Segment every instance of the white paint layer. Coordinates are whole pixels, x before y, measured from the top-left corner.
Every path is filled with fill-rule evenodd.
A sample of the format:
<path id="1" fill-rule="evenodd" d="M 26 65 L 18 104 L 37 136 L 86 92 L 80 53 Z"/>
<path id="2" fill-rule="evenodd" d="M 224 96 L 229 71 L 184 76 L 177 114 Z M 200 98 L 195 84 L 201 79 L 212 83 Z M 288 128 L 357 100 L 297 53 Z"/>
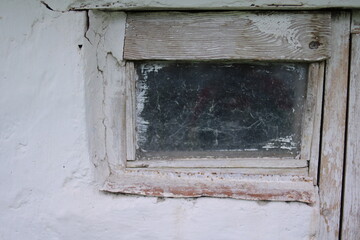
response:
<path id="1" fill-rule="evenodd" d="M 360 2 L 357 0 L 315 0 L 236 0 L 238 1 L 230 0 L 195 0 L 197 1 L 189 0 L 159 0 L 155 1 L 151 0 L 65 0 L 61 1 L 55 0 L 46 0 L 46 2 L 54 8 L 63 10 L 68 9 L 100 9 L 123 10 L 132 10 L 136 9 L 140 10 L 147 9 L 160 9 L 164 10 L 175 9 L 191 9 L 224 10 L 265 10 L 301 10 L 308 9 L 341 8 L 360 8 Z"/>
<path id="2" fill-rule="evenodd" d="M 85 52 L 84 48 L 93 46 L 84 37 L 86 26 L 86 12 L 69 12 L 63 13 L 51 11 L 38 1 L 14 0 L 1 0 L 0 5 L 0 56 L 2 60 L 0 67 L 0 188 L 0 240 L 20 240 L 55 239 L 78 240 L 96 239 L 105 240 L 120 239 L 125 240 L 200 239 L 259 239 L 264 240 L 283 239 L 306 240 L 315 236 L 318 207 L 300 203 L 242 201 L 238 200 L 205 198 L 195 199 L 163 199 L 106 194 L 98 190 L 93 161 L 95 154 L 99 161 L 94 163 L 101 165 L 101 160 L 105 154 L 102 150 L 94 151 L 94 147 L 105 143 L 100 141 L 94 142 L 90 140 L 105 138 L 92 130 L 95 124 L 102 124 L 103 118 L 101 114 L 102 102 L 96 102 L 102 95 L 106 78 L 100 78 L 97 68 L 91 70 L 96 58 L 89 58 L 97 52 Z M 112 57 L 109 53 L 104 61 L 114 68 L 122 53 L 115 50 Z M 112 44 L 121 43 L 121 37 L 106 39 Z M 110 129 L 118 123 L 109 123 L 104 120 Z M 95 116 L 95 120 L 89 121 L 90 116 Z M 89 77 L 93 77 L 95 82 L 91 82 Z M 115 95 L 120 93 L 115 89 Z"/>

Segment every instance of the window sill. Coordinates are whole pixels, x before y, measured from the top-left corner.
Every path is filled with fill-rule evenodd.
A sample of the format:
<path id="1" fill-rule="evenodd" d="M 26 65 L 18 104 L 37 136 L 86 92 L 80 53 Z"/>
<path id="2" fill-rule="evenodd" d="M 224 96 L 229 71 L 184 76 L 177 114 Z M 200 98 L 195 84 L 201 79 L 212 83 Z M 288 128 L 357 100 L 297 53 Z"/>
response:
<path id="1" fill-rule="evenodd" d="M 184 170 L 168 171 L 133 169 L 115 171 L 107 179 L 102 188 L 103 191 L 118 193 L 142 195 L 144 196 L 167 197 L 179 198 L 184 197 L 214 197 L 250 200 L 294 201 L 302 202 L 311 204 L 315 202 L 316 196 L 316 188 L 313 184 L 312 178 L 301 176 L 260 175 L 253 175 L 234 173 L 224 173 L 219 171 L 194 171 L 188 172 Z"/>

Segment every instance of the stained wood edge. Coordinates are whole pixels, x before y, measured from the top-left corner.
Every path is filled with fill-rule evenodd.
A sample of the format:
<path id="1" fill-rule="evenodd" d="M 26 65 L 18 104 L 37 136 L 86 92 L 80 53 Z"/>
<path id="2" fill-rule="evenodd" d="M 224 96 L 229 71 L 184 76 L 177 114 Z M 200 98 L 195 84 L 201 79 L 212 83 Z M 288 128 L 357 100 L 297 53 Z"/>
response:
<path id="1" fill-rule="evenodd" d="M 60 4 L 54 0 L 45 0 L 54 9 L 57 7 L 63 10 L 78 10 L 95 9 L 118 10 L 150 10 L 148 9 L 156 10 L 305 10 L 323 9 L 334 8 L 360 8 L 360 2 L 356 0 L 347 0 L 343 1 L 335 0 L 302 0 L 301 2 L 297 0 L 289 0 L 285 2 L 274 0 L 254 0 L 256 1 L 241 0 L 237 1 L 227 0 L 218 1 L 206 0 L 188 1 L 190 0 L 176 1 L 163 0 L 153 1 L 132 1 L 130 2 L 126 0 L 69 0 L 66 6 L 64 3 Z"/>
<path id="2" fill-rule="evenodd" d="M 316 201 L 316 187 L 314 187 L 311 178 L 294 176 L 262 175 L 232 174 L 224 173 L 184 172 L 179 171 L 173 172 L 147 171 L 141 170 L 125 171 L 114 173 L 107 179 L 101 190 L 116 193 L 131 194 L 147 196 L 181 198 L 192 197 L 209 197 L 228 198 L 248 200 L 290 201 L 302 202 L 312 204 Z"/>

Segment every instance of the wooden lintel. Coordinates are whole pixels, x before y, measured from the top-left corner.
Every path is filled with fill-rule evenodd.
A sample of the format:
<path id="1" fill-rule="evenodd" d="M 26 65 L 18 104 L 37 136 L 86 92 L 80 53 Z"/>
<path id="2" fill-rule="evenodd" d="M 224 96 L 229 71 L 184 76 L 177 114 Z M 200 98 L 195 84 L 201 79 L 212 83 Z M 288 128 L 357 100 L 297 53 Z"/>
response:
<path id="1" fill-rule="evenodd" d="M 164 12 L 146 12 L 142 13 L 128 13 L 124 49 L 124 59 L 131 60 L 216 60 L 220 59 L 233 60 L 252 60 L 297 61 L 320 61 L 328 58 L 330 51 L 330 32 L 331 28 L 329 12 L 302 12 L 298 13 L 290 12 L 208 12 L 202 13 Z"/>

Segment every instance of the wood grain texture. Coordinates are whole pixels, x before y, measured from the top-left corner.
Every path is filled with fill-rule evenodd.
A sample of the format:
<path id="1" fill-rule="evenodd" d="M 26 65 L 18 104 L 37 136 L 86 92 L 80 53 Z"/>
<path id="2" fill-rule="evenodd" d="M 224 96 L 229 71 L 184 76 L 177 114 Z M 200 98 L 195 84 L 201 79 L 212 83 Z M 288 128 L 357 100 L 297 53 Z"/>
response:
<path id="1" fill-rule="evenodd" d="M 342 221 L 342 239 L 360 239 L 360 137 L 359 133 L 360 125 L 360 71 L 359 67 L 360 63 L 360 34 L 354 34 L 352 37 L 352 43 L 350 76 L 349 95 L 348 122 L 346 160 L 344 184 L 343 210 Z"/>
<path id="2" fill-rule="evenodd" d="M 314 63 L 310 64 L 309 69 L 308 87 L 307 94 L 307 98 L 304 119 L 304 126 L 302 142 L 302 150 L 301 159 L 309 159 L 309 176 L 313 177 L 315 186 L 317 183 L 317 179 L 319 159 L 320 143 L 320 135 L 322 111 L 323 88 L 324 78 L 325 63 L 321 62 L 319 63 Z"/>
<path id="3" fill-rule="evenodd" d="M 325 59 L 329 56 L 330 14 L 325 12 L 319 13 L 259 12 L 255 13 L 245 12 L 195 13 L 165 12 L 150 12 L 146 13 L 128 13 L 124 52 L 124 58 L 130 60 L 152 59 L 175 60 L 201 60 L 224 59 L 260 60 L 316 61 Z"/>
<path id="4" fill-rule="evenodd" d="M 164 10 L 231 10 L 270 10 L 283 10 L 285 9 L 290 10 L 317 9 L 340 8 L 360 8 L 360 1 L 356 0 L 315 0 L 266 0 L 240 0 L 236 1 L 230 0 L 223 0 L 219 1 L 209 0 L 184 0 L 180 1 L 172 0 L 159 0 L 155 1 L 149 0 L 135 0 L 137 1 L 129 0 L 68 0 L 68 4 L 63 4 L 64 1 L 50 0 L 45 0 L 49 5 L 55 9 L 58 5 L 61 10 L 105 9 L 110 10 L 147 10 L 151 9 Z"/>
<path id="5" fill-rule="evenodd" d="M 127 167 L 148 167 L 152 168 L 156 167 L 160 168 L 164 167 L 183 168 L 233 168 L 237 167 L 242 168 L 246 167 L 247 168 L 301 168 L 308 167 L 308 160 L 280 159 L 239 159 L 215 159 L 211 160 L 207 159 L 203 159 L 165 160 L 148 160 L 129 162 L 127 163 Z"/>
<path id="6" fill-rule="evenodd" d="M 319 79 L 318 80 L 319 63 L 314 63 L 309 65 L 306 95 L 306 100 L 303 112 L 302 128 L 301 139 L 301 159 L 310 159 L 311 151 L 311 142 L 313 134 L 313 126 L 316 106 L 317 86 Z"/>
<path id="7" fill-rule="evenodd" d="M 280 175 L 287 176 L 285 175 L 292 176 L 308 176 L 308 167 L 292 168 L 244 168 L 246 167 L 240 168 L 185 168 L 181 168 L 177 169 L 171 168 L 166 168 L 162 167 L 161 169 L 157 168 L 151 168 L 147 167 L 146 170 L 150 170 L 157 171 L 161 170 L 161 172 L 170 172 L 174 173 L 176 171 L 195 173 L 199 173 L 199 172 L 211 174 L 217 173 L 217 174 L 221 173 L 222 174 L 226 173 L 231 174 L 240 174 L 261 175 Z M 136 170 L 144 170 L 144 168 L 130 168 Z"/>
<path id="8" fill-rule="evenodd" d="M 183 172 L 179 171 L 173 172 L 137 170 L 126 170 L 125 172 L 117 173 L 113 173 L 107 180 L 102 190 L 112 192 L 163 197 L 199 197 L 204 196 L 221 197 L 251 200 L 293 201 L 309 203 L 314 203 L 315 199 L 315 188 L 312 183 L 312 179 L 307 177 L 285 176 L 247 175 L 240 174 L 191 172 Z"/>
<path id="9" fill-rule="evenodd" d="M 348 75 L 349 42 L 350 26 L 350 14 L 347 12 L 339 12 L 332 15 L 332 50 L 331 57 L 327 63 L 326 70 L 323 121 L 321 153 L 320 177 L 319 182 L 320 206 L 321 215 L 320 220 L 320 235 L 319 239 L 334 240 L 339 238 L 342 181 L 344 153 L 346 114 L 347 97 Z"/>
<path id="10" fill-rule="evenodd" d="M 126 120 L 125 118 L 126 124 L 126 141 L 127 149 L 126 147 L 127 156 L 126 160 L 135 160 L 135 119 L 134 115 L 135 107 L 135 72 L 134 63 L 132 62 L 127 62 L 126 65 Z"/>

